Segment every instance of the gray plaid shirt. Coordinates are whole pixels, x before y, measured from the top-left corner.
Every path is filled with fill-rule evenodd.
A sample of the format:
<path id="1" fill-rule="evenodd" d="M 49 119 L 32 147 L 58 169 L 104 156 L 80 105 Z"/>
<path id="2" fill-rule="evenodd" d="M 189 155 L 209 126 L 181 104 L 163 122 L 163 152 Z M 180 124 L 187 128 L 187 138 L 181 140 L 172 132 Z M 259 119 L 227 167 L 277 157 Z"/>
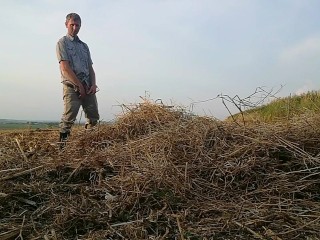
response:
<path id="1" fill-rule="evenodd" d="M 88 47 L 86 43 L 82 42 L 78 37 L 79 36 L 73 37 L 70 35 L 66 35 L 59 40 L 56 46 L 56 52 L 59 63 L 62 61 L 68 61 L 71 68 L 82 83 L 86 83 L 89 86 L 91 86 L 89 74 L 89 66 L 93 64 L 91 58 L 90 52 Z M 61 71 L 61 78 L 63 83 L 67 82 L 72 83 L 66 76 L 65 77 Z"/>

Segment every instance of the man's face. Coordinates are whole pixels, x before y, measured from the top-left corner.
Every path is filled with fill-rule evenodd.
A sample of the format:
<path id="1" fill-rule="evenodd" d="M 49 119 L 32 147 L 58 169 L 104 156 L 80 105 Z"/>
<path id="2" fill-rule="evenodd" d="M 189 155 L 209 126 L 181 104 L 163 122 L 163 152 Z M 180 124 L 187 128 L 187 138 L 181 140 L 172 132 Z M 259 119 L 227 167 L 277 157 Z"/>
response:
<path id="1" fill-rule="evenodd" d="M 67 23 L 66 21 L 66 27 L 68 30 L 68 34 L 72 36 L 76 36 L 77 35 L 79 31 L 81 26 L 81 22 L 76 20 L 76 22 L 74 19 L 70 19 Z"/>

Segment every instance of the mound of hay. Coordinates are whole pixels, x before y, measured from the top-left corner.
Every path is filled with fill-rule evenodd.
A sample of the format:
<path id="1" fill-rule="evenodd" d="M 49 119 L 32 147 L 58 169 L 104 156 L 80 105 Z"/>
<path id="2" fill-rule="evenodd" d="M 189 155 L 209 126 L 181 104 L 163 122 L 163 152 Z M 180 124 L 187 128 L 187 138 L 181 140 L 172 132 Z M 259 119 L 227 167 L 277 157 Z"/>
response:
<path id="1" fill-rule="evenodd" d="M 60 152 L 55 143 L 58 137 L 58 131 L 39 131 L 3 132 L 0 137 L 0 239 L 86 239 L 298 239 L 320 239 L 320 150 L 320 119 L 316 116 L 306 119 L 300 118 L 286 124 L 252 124 L 245 126 L 230 122 L 222 122 L 206 117 L 192 116 L 179 109 L 171 108 L 146 101 L 129 109 L 112 124 L 105 124 L 92 131 L 75 128 L 65 149 Z"/>

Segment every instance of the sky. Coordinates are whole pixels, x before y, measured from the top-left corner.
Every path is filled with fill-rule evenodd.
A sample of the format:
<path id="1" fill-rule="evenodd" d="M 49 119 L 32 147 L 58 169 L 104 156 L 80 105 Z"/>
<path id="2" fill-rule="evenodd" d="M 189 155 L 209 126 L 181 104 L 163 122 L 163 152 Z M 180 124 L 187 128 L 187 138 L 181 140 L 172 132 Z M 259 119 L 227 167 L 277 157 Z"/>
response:
<path id="1" fill-rule="evenodd" d="M 203 115 L 222 119 L 237 111 L 233 103 L 223 104 L 223 100 L 236 96 L 240 99 L 244 99 L 260 88 L 267 92 L 275 93 L 275 97 L 283 97 L 319 89 L 320 79 L 320 0 L 125 0 L 28 0 L 0 0 L 0 22 L 1 26 L 0 49 L 0 98 L 1 104 L 0 119 L 37 120 L 60 120 L 63 108 L 62 91 L 59 67 L 55 50 L 57 41 L 68 32 L 64 24 L 66 15 L 71 12 L 77 12 L 82 18 L 82 24 L 79 34 L 80 39 L 88 44 L 92 58 L 98 86 L 100 90 L 97 95 L 101 120 L 108 121 L 113 120 L 123 112 L 123 105 L 129 106 L 143 102 L 143 98 L 169 105 L 181 107 L 198 115 Z M 78 119 L 83 117 L 79 111 Z"/>

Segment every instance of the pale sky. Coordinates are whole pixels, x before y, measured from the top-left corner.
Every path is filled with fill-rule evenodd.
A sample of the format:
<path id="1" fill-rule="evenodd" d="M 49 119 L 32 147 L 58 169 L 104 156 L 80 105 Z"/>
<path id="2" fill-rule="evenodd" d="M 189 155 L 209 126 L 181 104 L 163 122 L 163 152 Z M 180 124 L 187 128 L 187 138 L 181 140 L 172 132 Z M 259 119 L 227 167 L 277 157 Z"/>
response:
<path id="1" fill-rule="evenodd" d="M 153 100 L 162 99 L 163 103 L 181 106 L 188 108 L 192 105 L 195 113 L 223 119 L 229 114 L 219 99 L 193 105 L 193 102 L 203 101 L 214 98 L 220 94 L 245 98 L 254 92 L 257 87 L 263 87 L 267 90 L 283 87 L 277 96 L 281 97 L 319 89 L 320 79 L 320 0 L 314 0 L 116 0 L 70 0 L 66 1 L 58 0 L 0 0 L 0 20 L 1 26 L 0 49 L 0 97 L 1 105 L 0 118 L 27 120 L 60 120 L 63 106 L 59 67 L 55 52 L 56 42 L 66 34 L 65 17 L 70 12 L 77 12 L 82 17 L 82 26 L 78 37 L 89 45 L 100 91 L 97 94 L 101 119 L 108 121 L 114 119 L 121 110 L 120 104 L 132 104 L 141 102 L 140 96 L 148 96 Z"/>

